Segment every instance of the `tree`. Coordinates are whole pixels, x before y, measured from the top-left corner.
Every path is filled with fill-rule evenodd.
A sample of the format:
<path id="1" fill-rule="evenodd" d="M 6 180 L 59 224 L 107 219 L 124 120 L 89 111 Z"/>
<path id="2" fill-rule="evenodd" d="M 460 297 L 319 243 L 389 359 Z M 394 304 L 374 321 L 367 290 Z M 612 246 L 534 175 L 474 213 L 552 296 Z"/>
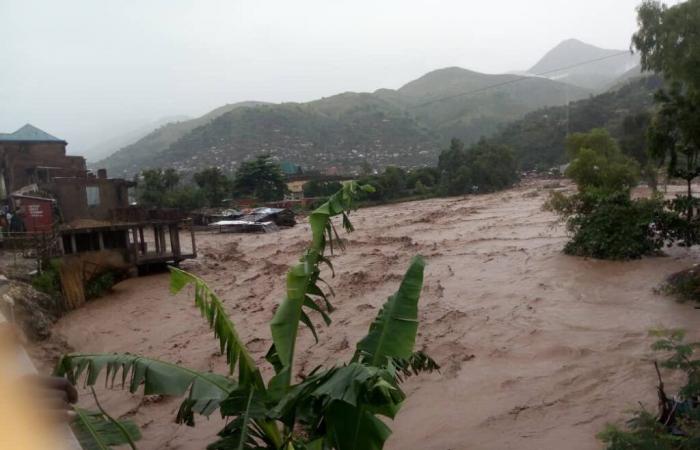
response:
<path id="1" fill-rule="evenodd" d="M 379 178 L 380 189 L 384 194 L 384 199 L 393 199 L 398 198 L 405 194 L 407 179 L 406 171 L 401 168 L 393 166 L 389 166 L 384 169 L 384 171 Z"/>
<path id="2" fill-rule="evenodd" d="M 605 259 L 632 259 L 657 253 L 667 243 L 673 240 L 673 232 L 664 225 L 672 223 L 672 218 L 664 209 L 661 199 L 630 199 L 630 190 L 637 182 L 639 174 L 638 162 L 623 154 L 617 143 L 605 129 L 595 129 L 587 133 L 576 133 L 567 137 L 566 148 L 572 160 L 565 174 L 577 184 L 578 192 L 569 196 L 560 192 L 552 192 L 545 207 L 558 213 L 566 222 L 567 229 L 572 236 L 563 249 L 567 254 Z"/>
<path id="3" fill-rule="evenodd" d="M 219 340 L 221 351 L 226 357 L 230 372 L 229 376 L 199 372 L 173 364 L 132 354 L 76 354 L 62 356 L 54 374 L 67 377 L 75 385 L 84 374 L 87 385 L 93 386 L 101 372 L 114 387 L 114 380 L 121 378 L 132 393 L 143 387 L 144 393 L 185 397 L 178 411 L 176 421 L 194 426 L 194 414 L 207 416 L 218 410 L 228 421 L 208 449 L 343 450 L 380 450 L 391 432 L 385 422 L 377 417 L 394 418 L 406 396 L 399 386 L 404 378 L 416 373 L 438 369 L 437 364 L 424 353 L 413 351 L 418 329 L 418 303 L 423 284 L 424 260 L 418 256 L 413 259 L 397 291 L 387 300 L 370 326 L 368 334 L 357 343 L 355 353 L 349 362 L 328 368 L 319 367 L 299 381 L 295 375 L 295 356 L 300 324 L 306 325 L 318 342 L 316 330 L 307 313 L 316 311 L 328 325 L 332 308 L 327 294 L 321 288 L 321 264 L 328 263 L 326 247 L 333 248 L 334 230 L 331 218 L 342 215 L 344 229 L 353 230 L 348 216 L 359 191 L 366 188 L 351 181 L 308 217 L 313 239 L 299 262 L 288 270 L 286 294 L 270 323 L 272 345 L 266 356 L 275 373 L 266 383 L 259 367 L 241 339 L 222 302 L 203 280 L 179 269 L 171 268 L 171 288 L 176 294 L 190 284 L 194 286 L 194 301 Z"/>
<path id="4" fill-rule="evenodd" d="M 511 151 L 508 147 L 492 143 L 483 139 L 468 149 L 464 149 L 464 145 L 459 139 L 452 139 L 449 149 L 442 152 L 439 157 L 438 166 L 442 194 L 457 195 L 468 193 L 485 192 L 491 192 L 509 187 L 517 181 L 518 177 L 515 160 Z"/>
<path id="5" fill-rule="evenodd" d="M 639 176 L 639 170 L 638 163 L 622 153 L 617 143 L 605 129 L 595 129 L 587 133 L 574 133 L 567 138 L 566 147 L 571 159 L 571 162 L 565 174 L 575 181 L 580 191 L 595 188 L 609 193 L 620 192 L 628 192 L 637 183 Z"/>
<path id="6" fill-rule="evenodd" d="M 633 35 L 632 42 L 633 47 L 640 51 L 642 69 L 656 72 L 662 74 L 667 81 L 684 83 L 689 89 L 696 91 L 700 90 L 700 35 L 697 31 L 700 20 L 700 0 L 689 0 L 670 7 L 657 1 L 645 1 L 639 6 L 637 20 L 639 27 L 638 31 Z"/>
<path id="7" fill-rule="evenodd" d="M 438 184 L 440 175 L 438 169 L 434 167 L 424 167 L 412 170 L 408 173 L 407 184 L 408 188 L 416 189 L 419 182 L 422 187 L 430 188 Z"/>
<path id="8" fill-rule="evenodd" d="M 626 115 L 623 119 L 620 129 L 619 145 L 624 154 L 633 158 L 638 162 L 641 168 L 641 173 L 642 179 L 646 181 L 651 188 L 656 191 L 658 183 L 658 167 L 651 156 L 648 141 L 648 130 L 651 124 L 652 118 L 652 114 L 646 110 L 638 113 Z"/>
<path id="9" fill-rule="evenodd" d="M 217 167 L 212 167 L 195 173 L 192 178 L 196 184 L 201 190 L 209 206 L 216 207 L 221 205 L 223 201 L 231 194 L 232 188 L 232 181 Z"/>
<path id="10" fill-rule="evenodd" d="M 339 190 L 342 186 L 341 182 L 333 180 L 312 180 L 303 184 L 302 189 L 305 197 L 328 197 Z"/>
<path id="11" fill-rule="evenodd" d="M 674 84 L 668 92 L 661 91 L 657 95 L 660 107 L 649 129 L 649 141 L 651 154 L 661 162 L 668 161 L 668 175 L 686 180 L 687 186 L 687 198 L 692 199 L 692 181 L 700 175 L 700 91 L 684 90 L 679 84 Z M 689 201 L 688 216 L 692 217 L 692 206 Z"/>
<path id="12" fill-rule="evenodd" d="M 153 207 L 165 206 L 165 199 L 169 191 L 172 191 L 180 183 L 180 175 L 172 168 L 166 169 L 147 169 L 142 172 L 142 180 L 138 184 L 138 199 L 140 203 L 146 206 Z"/>
<path id="13" fill-rule="evenodd" d="M 671 88 L 667 91 L 661 90 L 657 93 L 656 100 L 660 108 L 653 121 L 649 133 L 650 150 L 662 163 L 667 160 L 669 175 L 682 178 L 687 182 L 687 217 L 691 220 L 693 211 L 692 181 L 700 172 L 700 35 L 697 31 L 700 23 L 700 0 L 690 0 L 671 7 L 656 1 L 646 1 L 638 9 L 639 30 L 633 35 L 633 46 L 640 51 L 642 68 L 662 74 Z"/>
<path id="14" fill-rule="evenodd" d="M 233 184 L 234 193 L 240 196 L 251 196 L 261 201 L 270 201 L 281 200 L 288 191 L 280 166 L 272 161 L 270 155 L 259 155 L 255 159 L 243 162 L 236 172 Z"/>

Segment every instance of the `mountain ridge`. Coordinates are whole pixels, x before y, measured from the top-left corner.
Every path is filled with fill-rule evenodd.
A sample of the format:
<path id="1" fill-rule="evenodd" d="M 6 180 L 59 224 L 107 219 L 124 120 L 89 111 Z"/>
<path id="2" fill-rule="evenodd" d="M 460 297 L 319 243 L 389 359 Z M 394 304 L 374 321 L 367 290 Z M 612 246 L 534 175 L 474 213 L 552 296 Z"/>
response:
<path id="1" fill-rule="evenodd" d="M 547 77 L 512 74 L 487 74 L 453 66 L 431 71 L 395 89 L 378 89 L 373 92 L 346 92 L 303 103 L 284 103 L 242 102 L 223 106 L 193 120 L 164 126 L 96 164 L 122 176 L 130 176 L 145 168 L 165 165 L 187 172 L 214 165 L 232 172 L 241 161 L 261 153 L 268 153 L 280 161 L 289 161 L 309 169 L 324 170 L 331 168 L 353 172 L 367 161 L 378 169 L 387 165 L 410 167 L 434 163 L 440 151 L 452 137 L 458 137 L 468 144 L 497 132 L 502 126 L 540 108 L 561 105 L 590 96 L 595 90 Z M 575 40 L 567 40 L 548 52 L 532 68 L 544 67 L 568 48 L 583 48 L 595 54 L 617 52 L 598 48 Z M 619 63 L 605 68 L 605 81 L 612 86 L 611 72 L 619 71 Z"/>

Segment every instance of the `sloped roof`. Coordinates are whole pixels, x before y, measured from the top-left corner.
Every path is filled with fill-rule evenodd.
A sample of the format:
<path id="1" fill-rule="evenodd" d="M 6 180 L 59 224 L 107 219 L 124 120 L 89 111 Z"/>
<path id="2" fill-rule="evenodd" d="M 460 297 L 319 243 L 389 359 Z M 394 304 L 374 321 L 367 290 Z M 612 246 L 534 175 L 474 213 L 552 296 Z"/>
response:
<path id="1" fill-rule="evenodd" d="M 6 134 L 4 133 L 0 133 L 0 142 L 58 142 L 65 143 L 65 141 L 47 133 L 40 129 L 30 124 L 27 124 L 22 127 L 13 133 Z"/>

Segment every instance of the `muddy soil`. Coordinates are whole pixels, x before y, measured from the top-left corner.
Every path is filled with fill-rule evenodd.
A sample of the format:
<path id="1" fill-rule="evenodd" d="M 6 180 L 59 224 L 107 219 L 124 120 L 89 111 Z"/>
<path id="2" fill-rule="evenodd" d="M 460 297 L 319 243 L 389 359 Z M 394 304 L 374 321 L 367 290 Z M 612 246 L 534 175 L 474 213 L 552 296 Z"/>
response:
<path id="1" fill-rule="evenodd" d="M 328 365 L 348 359 L 382 303 L 395 290 L 412 255 L 423 254 L 428 262 L 420 314 L 420 333 L 417 344 L 442 365 L 440 373 L 411 378 L 405 386 L 409 397 L 394 423 L 388 449 L 445 450 L 452 449 L 533 450 L 562 448 L 586 450 L 602 448 L 595 436 L 607 422 L 624 423 L 626 412 L 642 402 L 650 409 L 655 409 L 655 375 L 647 330 L 660 327 L 688 329 L 695 339 L 700 311 L 654 292 L 656 287 L 670 274 L 693 265 L 699 255 L 682 249 L 670 249 L 668 256 L 628 262 L 606 262 L 565 256 L 561 251 L 567 236 L 552 214 L 540 209 L 551 185 L 539 180 L 498 194 L 422 201 L 364 209 L 351 215 L 357 231 L 347 237 L 347 251 L 332 257 L 336 269 L 333 323 L 329 328 L 317 320 L 321 343 L 315 345 L 308 330 L 302 329 L 296 373 L 305 373 L 320 364 Z M 125 280 L 109 295 L 63 317 L 53 328 L 53 334 L 78 352 L 130 351 L 206 370 L 225 371 L 225 362 L 218 354 L 218 345 L 191 301 L 191 292 L 172 297 L 168 292 L 167 274 Z M 267 324 L 283 294 L 285 270 L 302 253 L 311 232 L 303 219 L 299 226 L 275 233 L 259 235 L 199 233 L 198 238 L 199 258 L 182 265 L 208 281 L 222 297 L 240 333 L 260 363 L 271 342 Z M 220 418 L 200 419 L 194 429 L 173 424 L 179 400 L 100 390 L 103 405 L 116 415 L 129 416 L 144 427 L 140 449 L 203 449 L 221 426 Z M 38 348 L 33 354 L 46 370 L 56 355 Z M 90 406 L 88 395 L 81 401 Z"/>

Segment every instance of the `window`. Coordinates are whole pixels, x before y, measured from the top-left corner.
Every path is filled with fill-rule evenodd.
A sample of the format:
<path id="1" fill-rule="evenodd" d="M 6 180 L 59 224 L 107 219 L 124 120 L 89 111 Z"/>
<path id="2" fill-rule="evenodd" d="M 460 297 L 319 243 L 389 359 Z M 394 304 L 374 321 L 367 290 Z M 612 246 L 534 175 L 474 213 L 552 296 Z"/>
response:
<path id="1" fill-rule="evenodd" d="M 87 202 L 88 206 L 100 206 L 100 193 L 99 186 L 86 186 L 87 196 Z"/>

